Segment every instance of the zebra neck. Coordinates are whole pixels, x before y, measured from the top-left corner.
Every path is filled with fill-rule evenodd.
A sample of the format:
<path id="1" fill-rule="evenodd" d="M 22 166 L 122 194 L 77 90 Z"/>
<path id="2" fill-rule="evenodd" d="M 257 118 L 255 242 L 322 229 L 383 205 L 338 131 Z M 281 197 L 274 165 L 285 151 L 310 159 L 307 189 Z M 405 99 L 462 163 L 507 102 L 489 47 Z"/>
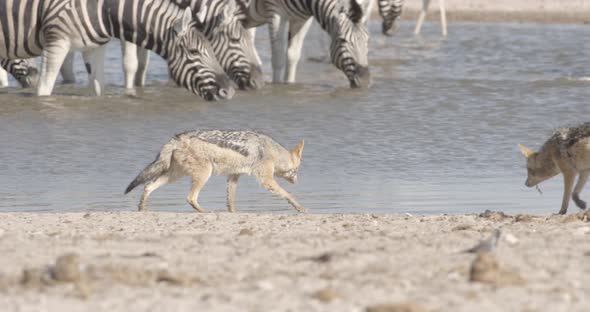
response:
<path id="1" fill-rule="evenodd" d="M 174 27 L 174 22 L 181 17 L 181 8 L 172 1 L 168 0 L 104 0 L 103 9 L 103 20 L 110 35 L 117 38 L 130 42 L 142 47 L 153 51 L 166 59 L 172 50 L 175 36 Z"/>
<path id="2" fill-rule="evenodd" d="M 337 9 L 339 1 L 337 0 L 317 0 L 315 1 L 302 1 L 306 4 L 306 9 L 313 15 L 316 20 L 324 30 L 331 34 L 335 31 L 334 19 L 336 18 L 338 13 Z M 311 7 L 307 7 L 308 3 Z"/>

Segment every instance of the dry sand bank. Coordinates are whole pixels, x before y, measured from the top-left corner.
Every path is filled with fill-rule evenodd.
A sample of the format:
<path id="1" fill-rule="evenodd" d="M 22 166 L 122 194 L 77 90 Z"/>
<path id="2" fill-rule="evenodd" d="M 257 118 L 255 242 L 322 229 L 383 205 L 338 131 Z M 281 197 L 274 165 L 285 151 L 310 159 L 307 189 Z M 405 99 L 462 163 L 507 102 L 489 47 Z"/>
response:
<path id="1" fill-rule="evenodd" d="M 465 20 L 466 21 L 497 21 L 520 22 L 565 23 L 586 23 L 590 22 L 590 0 L 571 0 L 567 1 L 559 0 L 498 0 L 494 1 L 484 0 L 446 0 L 445 5 L 447 12 L 447 18 L 451 21 Z M 415 20 L 422 7 L 422 0 L 405 0 L 402 18 L 408 20 Z M 429 12 L 428 20 L 438 22 L 439 6 L 438 0 L 431 0 Z"/>
<path id="2" fill-rule="evenodd" d="M 3 311 L 117 311 L 194 311 L 377 311 L 365 309 L 375 304 L 408 303 L 417 311 L 586 311 L 590 303 L 590 225 L 575 216 L 525 216 L 513 217 L 494 214 L 483 217 L 474 215 L 440 216 L 380 215 L 353 214 L 341 215 L 283 215 L 271 214 L 102 212 L 98 213 L 0 213 L 0 306 Z M 502 227 L 503 234 L 492 259 L 484 258 L 476 267 L 480 272 L 469 273 L 476 255 L 458 252 L 470 247 L 497 227 Z M 69 253 L 78 255 L 60 260 L 61 264 L 54 267 L 57 257 Z M 470 282 L 472 277 L 489 283 Z"/>

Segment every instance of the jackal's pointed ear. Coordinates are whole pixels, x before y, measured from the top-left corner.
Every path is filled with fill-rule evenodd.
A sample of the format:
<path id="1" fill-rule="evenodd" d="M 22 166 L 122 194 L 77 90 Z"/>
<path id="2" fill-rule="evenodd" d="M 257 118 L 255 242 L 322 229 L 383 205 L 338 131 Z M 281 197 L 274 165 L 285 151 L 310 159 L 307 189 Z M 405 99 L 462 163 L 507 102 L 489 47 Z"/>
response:
<path id="1" fill-rule="evenodd" d="M 190 8 L 186 8 L 184 12 L 182 18 L 174 22 L 174 28 L 177 34 L 181 34 L 188 29 L 188 27 L 193 18 L 193 16 L 192 12 Z"/>
<path id="2" fill-rule="evenodd" d="M 301 159 L 303 147 L 304 147 L 304 140 L 301 140 L 295 147 L 290 150 L 291 154 L 295 156 L 299 159 Z"/>
<path id="3" fill-rule="evenodd" d="M 530 157 L 533 153 L 534 155 L 534 151 L 520 144 L 518 144 L 518 146 L 521 152 L 525 157 L 526 158 Z"/>

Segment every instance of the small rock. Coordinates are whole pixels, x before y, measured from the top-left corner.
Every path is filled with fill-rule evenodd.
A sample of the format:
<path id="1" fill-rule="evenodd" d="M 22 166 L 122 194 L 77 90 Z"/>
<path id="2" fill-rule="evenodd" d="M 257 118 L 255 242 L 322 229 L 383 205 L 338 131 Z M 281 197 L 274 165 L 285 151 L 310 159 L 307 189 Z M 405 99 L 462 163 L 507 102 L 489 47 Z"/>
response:
<path id="1" fill-rule="evenodd" d="M 476 282 L 497 285 L 497 286 L 514 285 L 520 285 L 524 284 L 524 281 L 517 273 L 501 269 L 497 261 L 491 252 L 484 252 L 478 254 L 474 261 L 472 263 L 470 273 L 470 282 Z"/>
<path id="2" fill-rule="evenodd" d="M 510 245 L 513 246 L 519 243 L 519 239 L 515 237 L 515 236 L 510 233 L 506 233 L 508 234 L 503 235 L 504 240 Z"/>
<path id="3" fill-rule="evenodd" d="M 85 213 L 83 216 L 83 218 L 87 218 L 91 217 L 91 214 L 89 213 Z"/>
<path id="4" fill-rule="evenodd" d="M 330 262 L 333 258 L 334 254 L 330 252 L 326 252 L 317 256 L 306 258 L 309 260 L 311 260 L 320 263 L 325 263 Z"/>
<path id="5" fill-rule="evenodd" d="M 382 304 L 374 305 L 366 307 L 366 312 L 427 312 L 428 310 L 421 306 L 415 303 L 411 302 L 403 302 L 405 303 L 386 304 Z"/>
<path id="6" fill-rule="evenodd" d="M 578 221 L 584 221 L 585 216 L 585 212 L 584 211 L 580 211 L 580 212 L 574 214 L 570 214 L 565 216 L 558 216 L 563 218 L 562 219 L 561 222 L 564 223 L 568 223 Z"/>
<path id="7" fill-rule="evenodd" d="M 459 225 L 458 225 L 452 228 L 451 231 L 462 231 L 467 230 L 472 228 L 472 226 L 467 224 L 461 224 Z"/>
<path id="8" fill-rule="evenodd" d="M 478 216 L 482 218 L 485 218 L 494 221 L 501 221 L 508 218 L 510 218 L 512 217 L 500 211 L 500 212 L 493 211 L 487 210 L 483 213 L 480 213 Z"/>
<path id="9" fill-rule="evenodd" d="M 250 229 L 246 228 L 242 229 L 241 229 L 238 235 L 241 236 L 247 235 L 248 236 L 252 236 L 254 235 L 254 231 Z"/>
<path id="10" fill-rule="evenodd" d="M 79 255 L 72 253 L 68 253 L 70 254 L 65 254 L 59 257 L 58 258 L 54 267 L 53 266 L 52 275 L 53 279 L 59 282 L 75 282 L 79 281 L 81 277 Z"/>
<path id="11" fill-rule="evenodd" d="M 518 215 L 516 215 L 514 221 L 517 222 L 529 222 L 533 221 L 534 217 L 530 215 L 520 214 Z"/>
<path id="12" fill-rule="evenodd" d="M 158 282 L 164 282 L 173 285 L 183 285 L 185 281 L 181 278 L 173 275 L 167 271 L 161 271 L 157 273 L 156 280 Z"/>
<path id="13" fill-rule="evenodd" d="M 341 298 L 342 298 L 341 294 L 331 288 L 324 288 L 312 294 L 311 297 L 323 302 L 330 302 L 336 299 Z"/>

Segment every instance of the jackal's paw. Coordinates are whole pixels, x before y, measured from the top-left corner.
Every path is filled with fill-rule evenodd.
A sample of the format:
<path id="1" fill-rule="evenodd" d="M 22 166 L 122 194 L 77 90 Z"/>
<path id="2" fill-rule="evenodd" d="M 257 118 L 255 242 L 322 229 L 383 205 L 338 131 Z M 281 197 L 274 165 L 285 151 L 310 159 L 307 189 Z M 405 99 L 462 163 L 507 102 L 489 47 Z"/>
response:
<path id="1" fill-rule="evenodd" d="M 580 209 L 585 210 L 586 208 L 586 202 L 580 199 L 577 195 L 573 195 L 572 198 L 575 203 Z"/>

